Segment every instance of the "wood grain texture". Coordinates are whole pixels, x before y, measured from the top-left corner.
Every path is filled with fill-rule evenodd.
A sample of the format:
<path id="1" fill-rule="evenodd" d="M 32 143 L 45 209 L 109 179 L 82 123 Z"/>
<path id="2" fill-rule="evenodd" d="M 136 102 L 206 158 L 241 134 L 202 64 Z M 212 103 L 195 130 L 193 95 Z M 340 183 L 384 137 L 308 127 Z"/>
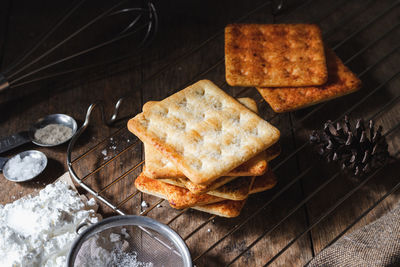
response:
<path id="1" fill-rule="evenodd" d="M 347 112 L 354 120 L 359 117 L 368 118 L 373 117 L 389 100 L 398 96 L 398 91 L 394 90 L 399 83 L 399 79 L 394 79 L 372 95 L 372 90 L 378 87 L 399 70 L 393 64 L 399 54 L 395 53 L 363 75 L 365 69 L 377 62 L 392 50 L 399 41 L 399 29 L 395 28 L 391 33 L 389 23 L 398 20 L 399 11 L 398 7 L 386 13 L 364 30 L 361 29 L 372 19 L 376 17 L 391 5 L 392 1 L 370 2 L 361 6 L 355 1 L 342 4 L 339 9 L 324 17 L 319 23 L 323 31 L 325 42 L 335 48 L 335 51 L 347 66 L 357 74 L 362 73 L 360 77 L 364 85 L 355 95 L 340 98 L 323 105 L 310 108 L 292 113 L 292 124 L 297 127 L 295 138 L 298 147 L 308 141 L 308 137 L 312 129 L 320 128 L 327 119 L 334 120 Z M 313 242 L 314 253 L 318 253 L 338 235 L 354 222 L 354 220 L 396 184 L 395 164 L 380 172 L 337 208 L 311 231 L 310 236 Z M 327 210 L 333 206 L 351 190 L 357 186 L 362 180 L 353 179 L 348 175 L 341 174 L 337 176 L 338 168 L 323 162 L 317 157 L 309 157 L 315 153 L 310 146 L 297 154 L 300 170 L 304 170 L 313 164 L 313 168 L 302 181 L 305 195 L 309 195 L 328 179 L 335 176 L 334 180 L 325 187 L 306 204 L 310 225 L 327 214 Z M 395 104 L 374 118 L 377 124 L 388 130 L 399 122 L 399 105 Z M 398 199 L 394 193 L 387 201 L 380 205 L 353 227 L 360 227 L 374 220 L 389 210 Z M 301 21 L 309 17 L 303 10 L 290 18 L 284 18 L 278 22 Z M 390 150 L 394 153 L 398 148 L 398 139 L 395 131 L 388 139 Z M 348 40 L 346 38 L 357 30 L 361 30 L 359 34 Z M 354 106 L 357 102 L 361 101 L 366 98 L 360 105 Z M 340 23 L 345 23 L 345 27 L 339 28 Z M 367 49 L 363 48 L 370 43 L 373 44 Z M 352 56 L 362 50 L 359 55 Z M 306 115 L 314 111 L 310 117 Z"/>
<path id="2" fill-rule="evenodd" d="M 321 27 L 324 39 L 335 51 L 348 67 L 356 73 L 361 73 L 394 49 L 399 42 L 399 28 L 393 28 L 399 21 L 399 6 L 392 6 L 394 1 L 329 1 L 321 0 L 303 1 L 291 0 L 283 12 L 275 17 L 271 15 L 269 1 L 229 1 L 207 2 L 195 1 L 156 2 L 160 11 L 161 28 L 155 42 L 141 54 L 139 60 L 126 61 L 92 73 L 96 79 L 69 76 L 51 81 L 23 87 L 0 97 L 0 136 L 5 136 L 28 127 L 31 122 L 50 113 L 66 113 L 75 117 L 81 124 L 88 105 L 97 100 L 103 101 L 107 112 L 111 111 L 119 96 L 130 95 L 122 106 L 121 117 L 127 117 L 139 113 L 144 102 L 162 99 L 200 79 L 209 79 L 234 97 L 252 97 L 258 101 L 261 115 L 281 130 L 281 155 L 271 163 L 279 183 L 271 190 L 250 196 L 239 217 L 231 219 L 214 217 L 198 211 L 188 211 L 169 224 L 185 239 L 194 259 L 217 241 L 217 245 L 194 263 L 198 266 L 222 266 L 243 253 L 232 265 L 262 266 L 324 214 L 333 205 L 360 182 L 341 174 L 306 202 L 306 206 L 298 205 L 337 171 L 337 167 L 320 162 L 308 145 L 292 158 L 291 153 L 305 143 L 311 130 L 320 127 L 325 120 L 337 118 L 351 107 L 353 118 L 373 116 L 385 104 L 399 96 L 399 76 L 385 82 L 398 72 L 399 54 L 397 50 L 360 77 L 365 86 L 358 93 L 292 113 L 276 115 L 263 100 L 254 88 L 230 87 L 225 82 L 223 28 L 229 23 L 235 23 L 240 18 L 242 23 L 270 23 L 275 22 L 296 23 L 317 23 Z M 141 171 L 140 163 L 143 159 L 141 143 L 125 129 L 118 131 L 126 120 L 111 128 L 102 125 L 99 110 L 95 110 L 91 125 L 78 142 L 74 158 L 104 140 L 99 146 L 74 164 L 81 178 L 100 166 L 99 171 L 87 177 L 85 182 L 115 203 L 120 203 L 122 211 L 132 214 L 151 208 L 141 206 L 142 200 L 150 204 L 157 204 L 158 198 L 138 193 L 132 183 Z M 354 229 L 369 223 L 389 210 L 400 198 L 397 191 L 353 227 L 354 220 L 398 182 L 399 164 L 393 163 L 375 176 L 350 198 L 342 203 L 333 213 L 296 241 L 273 262 L 272 266 L 302 266 L 346 228 Z M 58 11 L 67 7 L 71 1 L 58 1 L 56 6 L 52 1 L 44 1 L 39 9 L 28 8 L 35 4 L 25 0 L 17 0 L 7 12 L 10 19 L 7 31 L 0 30 L 0 40 L 8 39 L 4 52 L 4 67 L 20 54 L 41 32 Z M 43 151 L 49 158 L 48 168 L 38 179 L 28 183 L 16 184 L 0 178 L 1 192 L 0 203 L 4 204 L 43 187 L 54 180 L 66 171 L 66 145 L 54 148 L 40 148 L 28 144 L 0 156 L 10 156 L 23 150 L 36 149 Z M 400 105 L 396 102 L 375 117 L 387 131 L 400 121 Z M 162 202 L 146 215 L 165 223 L 180 213 Z M 390 150 L 395 154 L 400 148 L 399 131 L 394 131 L 388 138 Z M 303 177 L 277 198 L 273 196 L 303 173 Z M 114 214 L 104 204 L 100 210 L 106 217 Z M 220 241 L 230 230 L 245 222 L 244 226 Z M 385 14 L 363 29 L 367 22 L 386 10 Z M 56 36 L 43 49 L 48 48 L 63 36 Z M 92 40 L 90 36 L 84 37 L 79 44 Z M 246 14 L 260 5 L 264 5 L 248 16 Z M 359 29 L 357 34 L 347 40 L 348 36 Z M 69 51 L 57 51 L 55 57 Z M 108 1 L 100 1 L 99 9 Z M 88 9 L 88 17 L 96 10 Z M 190 233 L 205 223 L 196 233 Z M 111 159 L 119 153 L 118 160 Z M 254 242 L 252 249 L 245 249 Z M 107 137 L 116 131 L 112 138 Z M 380 89 L 373 93 L 381 85 Z"/>

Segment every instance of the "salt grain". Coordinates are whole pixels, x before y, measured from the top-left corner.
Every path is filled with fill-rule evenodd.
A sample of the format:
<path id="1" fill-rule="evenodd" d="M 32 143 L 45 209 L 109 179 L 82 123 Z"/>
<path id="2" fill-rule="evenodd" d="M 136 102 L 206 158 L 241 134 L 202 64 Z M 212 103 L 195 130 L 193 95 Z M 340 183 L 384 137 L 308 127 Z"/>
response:
<path id="1" fill-rule="evenodd" d="M 71 128 L 64 125 L 58 124 L 50 124 L 48 125 L 35 131 L 34 136 L 35 140 L 36 140 L 40 143 L 50 145 L 56 145 L 62 143 L 66 141 L 72 137 L 73 133 Z"/>
<path id="2" fill-rule="evenodd" d="M 28 155 L 22 158 L 21 158 L 19 154 L 7 161 L 4 171 L 7 173 L 8 177 L 13 180 L 20 181 L 26 180 L 34 177 L 40 173 L 45 167 L 45 162 L 41 158 L 34 154 L 32 155 Z"/>
<path id="3" fill-rule="evenodd" d="M 143 200 L 141 203 L 141 207 L 144 208 L 149 207 L 149 206 L 147 202 Z"/>

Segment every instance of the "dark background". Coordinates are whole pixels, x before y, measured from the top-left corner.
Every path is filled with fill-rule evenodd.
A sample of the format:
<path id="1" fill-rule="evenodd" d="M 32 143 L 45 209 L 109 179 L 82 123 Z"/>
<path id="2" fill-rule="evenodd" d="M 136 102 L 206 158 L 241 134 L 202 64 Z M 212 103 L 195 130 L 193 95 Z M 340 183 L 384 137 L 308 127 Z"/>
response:
<path id="1" fill-rule="evenodd" d="M 352 223 L 398 183 L 399 166 L 395 161 L 373 176 L 348 198 L 346 194 L 362 182 L 338 171 L 336 166 L 322 163 L 309 146 L 304 146 L 311 131 L 320 128 L 326 120 L 340 118 L 347 112 L 354 118 L 373 118 L 391 134 L 387 137 L 390 152 L 397 158 L 399 147 L 399 136 L 397 128 L 400 117 L 397 99 L 399 95 L 399 1 L 363 1 L 287 0 L 283 12 L 273 15 L 274 3 L 270 1 L 154 1 L 159 17 L 159 28 L 154 40 L 143 49 L 138 48 L 143 32 L 125 38 L 111 45 L 16 81 L 19 77 L 55 61 L 114 37 L 131 21 L 131 16 L 112 16 L 97 22 L 33 65 L 8 80 L 14 82 L 11 88 L 0 93 L 0 137 L 30 128 L 30 124 L 43 116 L 54 113 L 66 113 L 77 119 L 82 125 L 88 105 L 97 101 L 102 102 L 109 117 L 115 103 L 121 96 L 127 96 L 121 110 L 120 117 L 128 117 L 140 112 L 143 103 L 150 100 L 159 100 L 200 79 L 209 79 L 234 96 L 248 96 L 256 99 L 262 116 L 281 130 L 282 155 L 271 164 L 279 180 L 277 187 L 267 192 L 250 197 L 242 215 L 235 219 L 215 218 L 186 240 L 194 258 L 234 227 L 253 215 L 251 220 L 196 262 L 198 266 L 220 265 L 229 262 L 255 240 L 259 241 L 234 264 L 263 265 L 299 234 L 306 230 L 342 198 L 346 200 L 284 252 L 273 264 L 280 265 L 303 265 L 338 235 L 349 228 L 354 229 Z M 234 88 L 227 85 L 224 76 L 223 26 L 234 22 L 271 23 L 318 23 L 322 29 L 325 41 L 363 82 L 363 88 L 357 93 L 302 110 L 276 115 L 253 88 Z M 89 150 L 85 157 L 76 161 L 74 165 L 81 177 L 102 165 L 101 170 L 89 176 L 86 182 L 98 191 L 128 170 L 133 170 L 125 178 L 107 188 L 102 194 L 114 203 L 119 203 L 136 191 L 132 184 L 140 169 L 131 169 L 143 159 L 140 143 L 130 144 L 136 139 L 126 130 L 117 131 L 127 123 L 124 119 L 112 127 L 103 126 L 97 108 L 90 126 L 80 139 L 74 152 L 73 159 Z M 36 43 L 77 1 L 49 1 L 5 0 L 0 2 L 0 73 L 4 71 Z M 1 203 L 7 203 L 51 182 L 66 171 L 66 146 L 51 148 L 39 148 L 29 144 L 0 156 L 10 156 L 20 151 L 31 149 L 42 150 L 49 158 L 49 164 L 45 172 L 35 181 L 19 184 L 0 179 Z M 19 69 L 47 51 L 118 1 L 87 1 L 28 58 L 13 70 Z M 169 225 L 184 237 L 210 218 L 207 214 L 189 211 Z M 396 191 L 357 223 L 356 228 L 374 220 L 392 207 L 400 199 Z M 123 211 L 132 214 L 139 214 L 141 199 L 153 204 L 159 199 L 139 194 L 122 206 Z M 179 212 L 162 203 L 163 208 L 154 210 L 147 215 L 165 223 Z M 68 72 L 72 69 L 81 68 L 92 64 L 101 65 L 84 71 Z M 111 157 L 121 155 L 110 163 L 101 153 L 105 148 Z M 272 201 L 272 197 L 294 180 L 294 184 Z M 121 7 L 141 6 L 143 2 L 133 1 Z M 102 206 L 101 210 L 106 217 L 113 214 L 109 208 Z M 69 73 L 46 79 L 42 79 L 61 72 Z M 106 137 L 115 132 L 113 141 Z"/>

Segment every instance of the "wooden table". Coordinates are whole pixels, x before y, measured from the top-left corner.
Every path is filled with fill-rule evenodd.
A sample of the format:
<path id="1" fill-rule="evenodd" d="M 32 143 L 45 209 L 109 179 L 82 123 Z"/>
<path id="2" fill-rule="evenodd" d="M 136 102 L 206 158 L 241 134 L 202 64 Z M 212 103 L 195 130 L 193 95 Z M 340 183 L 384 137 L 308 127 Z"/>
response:
<path id="1" fill-rule="evenodd" d="M 347 199 L 346 194 L 362 182 L 338 171 L 337 166 L 322 163 L 306 143 L 310 132 L 321 127 L 327 119 L 333 120 L 350 111 L 351 118 L 373 118 L 388 132 L 400 122 L 400 106 L 395 98 L 399 96 L 399 30 L 400 10 L 397 1 L 327 1 L 323 0 L 287 1 L 283 12 L 272 16 L 273 3 L 269 1 L 160 1 L 156 3 L 160 18 L 160 26 L 156 38 L 150 46 L 131 57 L 93 70 L 63 75 L 11 88 L 0 95 L 0 136 L 5 136 L 27 128 L 38 118 L 54 113 L 64 113 L 74 116 L 82 125 L 86 110 L 91 103 L 102 100 L 107 114 L 111 114 L 115 102 L 123 95 L 129 96 L 123 104 L 120 117 L 129 117 L 139 112 L 146 101 L 159 100 L 200 79 L 209 79 L 234 96 L 248 96 L 257 99 L 262 116 L 281 130 L 282 155 L 270 165 L 275 168 L 280 183 L 272 190 L 251 196 L 241 215 L 236 219 L 213 218 L 204 213 L 187 211 L 169 225 L 185 238 L 194 259 L 235 227 L 248 220 L 245 225 L 226 238 L 194 263 L 198 266 L 219 266 L 228 263 L 238 255 L 244 253 L 233 265 L 261 266 L 267 262 L 297 236 L 305 232 L 273 262 L 273 266 L 300 266 L 305 264 L 317 253 L 344 231 L 351 231 L 376 219 L 392 208 L 399 199 L 397 190 L 354 225 L 355 220 L 398 183 L 399 164 L 395 161 L 373 176 Z M 364 86 L 359 92 L 324 104 L 290 113 L 276 115 L 253 88 L 229 87 L 224 78 L 224 47 L 223 29 L 226 24 L 239 21 L 256 23 L 293 22 L 319 23 L 324 33 L 324 39 L 353 71 L 361 76 Z M 142 147 L 126 129 L 118 131 L 127 121 L 122 120 L 111 128 L 102 124 L 99 113 L 95 111 L 90 126 L 80 139 L 74 152 L 74 158 L 102 142 L 86 156 L 73 163 L 80 175 L 88 174 L 97 167 L 105 165 L 101 170 L 88 177 L 86 182 L 99 190 L 143 160 Z M 70 6 L 70 1 L 44 1 L 8 0 L 0 2 L 0 70 L 5 70 L 44 34 Z M 42 148 L 29 144 L 0 156 L 11 156 L 26 149 L 38 149 L 48 155 L 49 163 L 45 172 L 35 181 L 17 184 L 0 178 L 1 191 L 0 203 L 4 204 L 43 187 L 54 180 L 66 171 L 66 146 Z M 45 52 L 82 25 L 111 5 L 110 1 L 88 1 L 81 6 L 76 16 L 61 27 L 30 56 L 31 60 Z M 107 38 L 115 25 L 108 22 L 89 29 L 29 68 L 35 69 Z M 20 81 L 28 81 L 51 73 L 123 55 L 135 49 L 135 39 L 128 39 L 89 55 L 66 62 Z M 137 168 L 104 191 L 104 195 L 117 203 L 137 191 L 132 184 L 141 168 Z M 142 210 L 141 202 L 156 203 L 159 199 L 138 193 L 121 207 L 126 213 L 137 214 Z M 147 214 L 165 223 L 179 213 L 164 202 Z M 390 152 L 397 158 L 400 143 L 399 133 L 396 128 L 387 136 Z M 103 204 L 101 211 L 105 216 L 116 214 Z M 110 159 L 120 151 L 123 155 L 107 164 Z M 292 181 L 291 186 L 277 197 L 274 197 Z M 341 198 L 345 199 L 337 208 L 330 210 Z M 26 65 L 29 59 L 14 70 Z M 23 71 L 12 78 L 22 76 Z"/>

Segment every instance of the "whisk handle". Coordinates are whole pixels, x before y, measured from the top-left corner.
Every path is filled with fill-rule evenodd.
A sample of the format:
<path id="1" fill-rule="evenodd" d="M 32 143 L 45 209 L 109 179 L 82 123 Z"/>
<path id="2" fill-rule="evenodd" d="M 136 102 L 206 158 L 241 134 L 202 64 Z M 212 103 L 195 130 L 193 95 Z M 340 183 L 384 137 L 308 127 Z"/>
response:
<path id="1" fill-rule="evenodd" d="M 9 83 L 3 74 L 0 73 L 0 91 L 2 91 L 8 88 L 9 87 Z"/>

